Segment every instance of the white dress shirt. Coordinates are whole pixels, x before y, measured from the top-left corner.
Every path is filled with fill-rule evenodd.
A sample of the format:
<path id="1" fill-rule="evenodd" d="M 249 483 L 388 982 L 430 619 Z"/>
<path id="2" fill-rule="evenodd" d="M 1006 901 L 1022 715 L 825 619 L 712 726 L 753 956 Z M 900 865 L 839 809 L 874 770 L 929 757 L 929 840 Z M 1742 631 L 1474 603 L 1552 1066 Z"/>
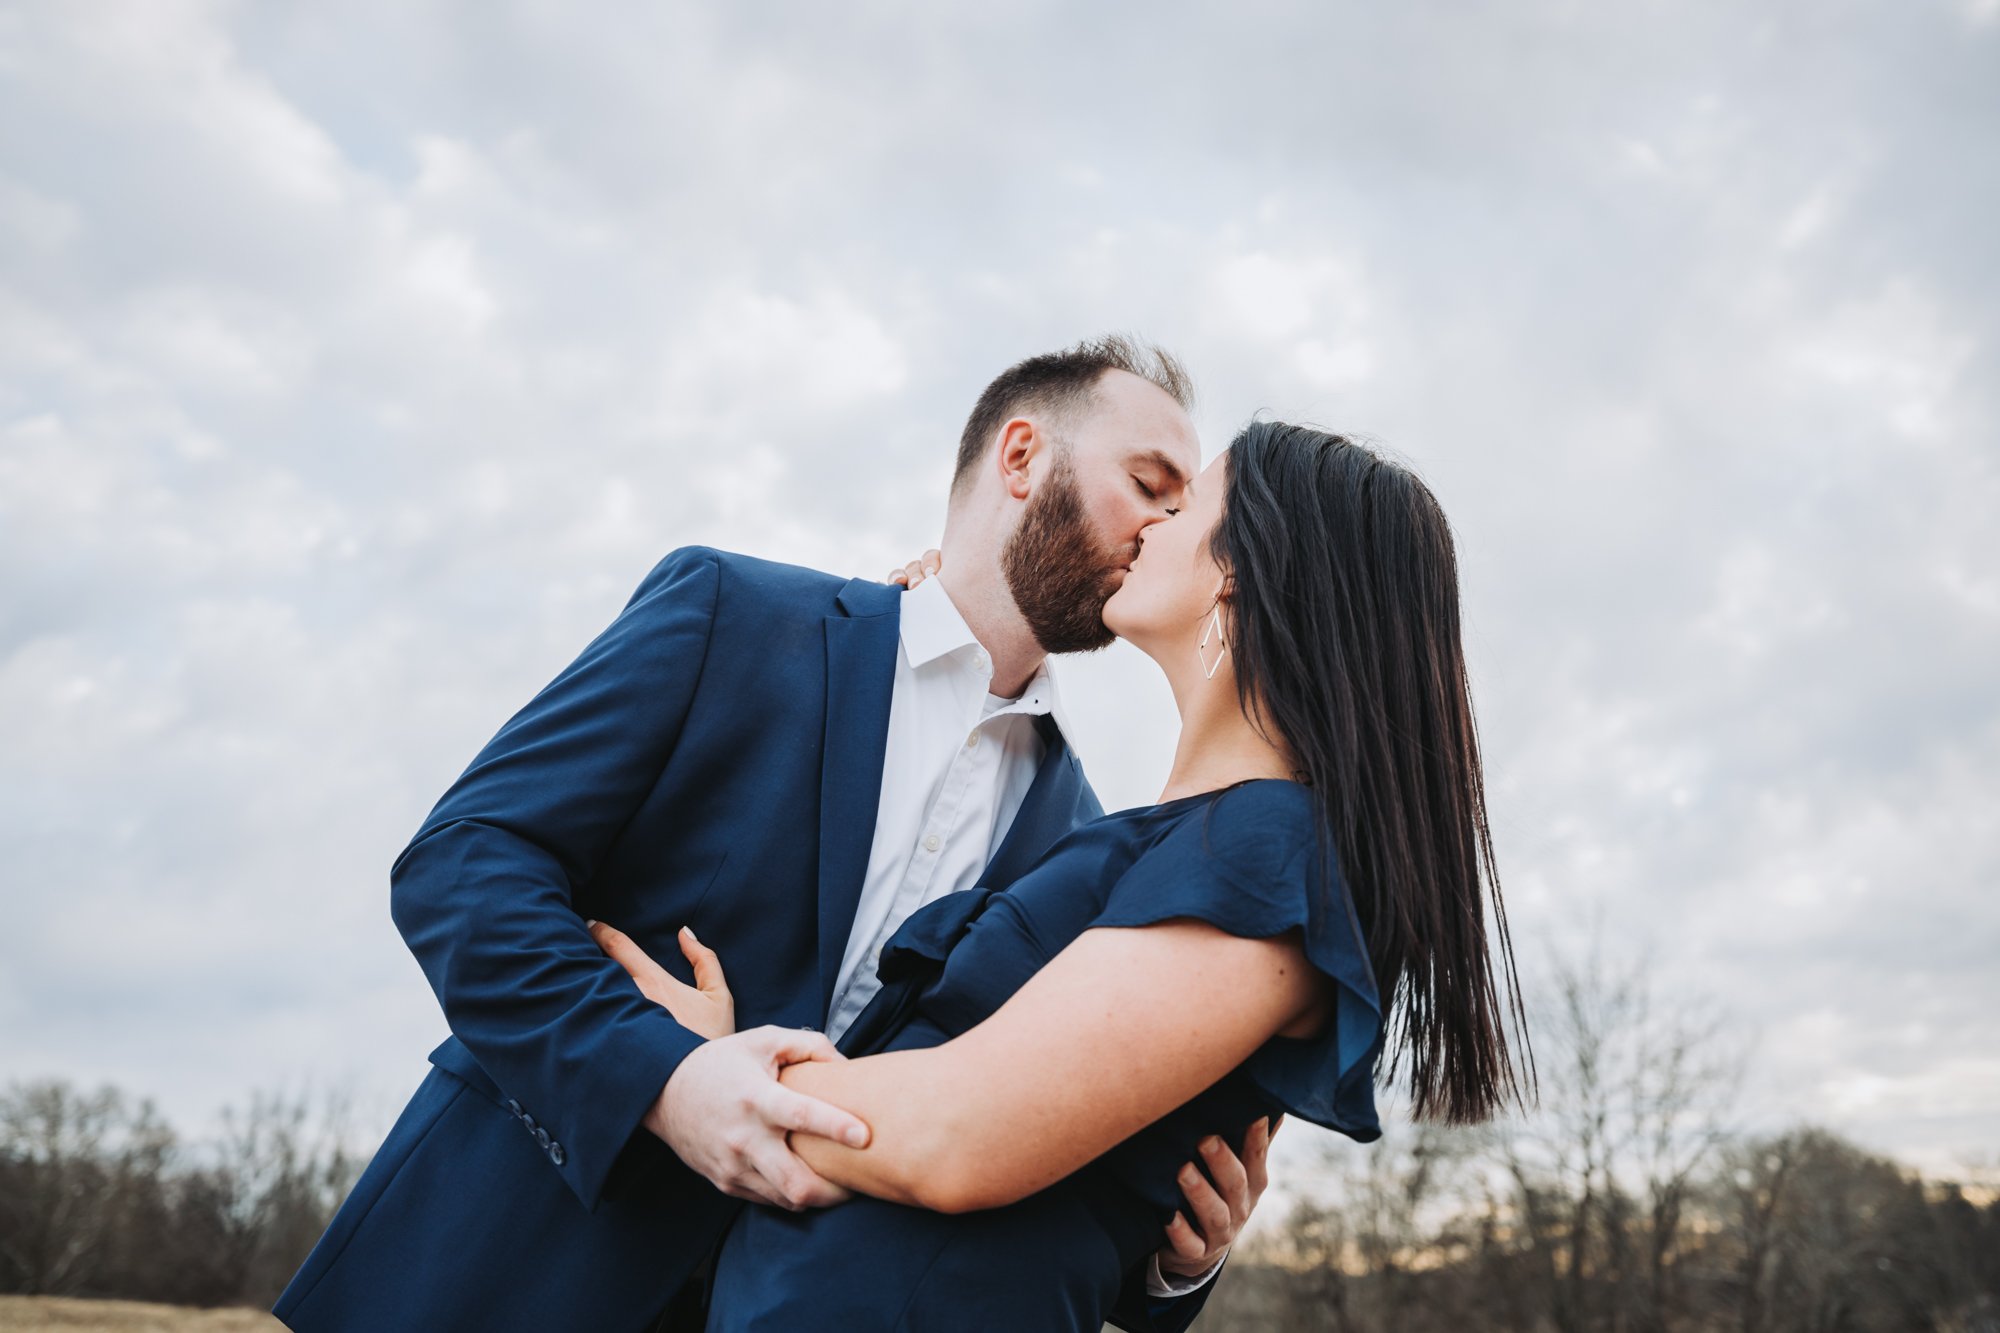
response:
<path id="1" fill-rule="evenodd" d="M 1046 659 L 1016 699 L 991 695 L 992 660 L 957 610 L 939 573 L 903 594 L 900 612 L 900 637 L 876 823 L 860 897 L 827 1015 L 826 1034 L 836 1042 L 880 989 L 876 968 L 881 947 L 913 912 L 947 894 L 972 887 L 1004 839 L 1044 758 L 1046 747 L 1033 718 L 1049 713 L 1066 738 L 1072 736 Z M 1164 1278 L 1154 1257 L 1149 1266 L 1147 1288 L 1154 1296 L 1180 1296 L 1201 1287 L 1216 1270 L 1194 1279 Z"/>
<path id="2" fill-rule="evenodd" d="M 825 1030 L 836 1041 L 880 988 L 875 968 L 881 947 L 913 912 L 947 894 L 973 886 L 1006 835 L 1047 750 L 1033 718 L 1047 712 L 1068 735 L 1049 665 L 1045 660 L 1017 699 L 998 698 L 989 692 L 993 663 L 949 597 L 941 576 L 933 576 L 902 595 L 900 645 L 893 688 L 877 819 L 860 897 L 835 987 Z"/>

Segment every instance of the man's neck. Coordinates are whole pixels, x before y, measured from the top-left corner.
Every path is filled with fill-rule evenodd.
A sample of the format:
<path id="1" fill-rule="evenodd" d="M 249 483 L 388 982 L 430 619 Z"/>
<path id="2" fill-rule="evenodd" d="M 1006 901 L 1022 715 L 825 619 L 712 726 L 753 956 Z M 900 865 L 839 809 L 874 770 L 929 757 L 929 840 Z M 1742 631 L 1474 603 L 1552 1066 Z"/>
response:
<path id="1" fill-rule="evenodd" d="M 999 698 L 1018 697 L 1047 657 L 1020 614 L 996 560 L 982 560 L 962 552 L 956 553 L 945 547 L 940 572 L 934 576 L 993 663 L 993 673 L 988 691 Z"/>

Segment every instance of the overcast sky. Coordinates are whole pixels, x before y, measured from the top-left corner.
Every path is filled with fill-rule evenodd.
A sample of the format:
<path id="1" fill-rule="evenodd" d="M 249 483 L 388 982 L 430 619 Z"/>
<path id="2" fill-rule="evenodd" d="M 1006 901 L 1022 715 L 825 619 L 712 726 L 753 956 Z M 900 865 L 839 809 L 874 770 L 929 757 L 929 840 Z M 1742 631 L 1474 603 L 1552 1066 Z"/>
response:
<path id="1" fill-rule="evenodd" d="M 600 629 L 663 551 L 696 542 L 872 577 L 936 541 L 957 429 L 984 381 L 1016 358 L 1114 328 L 1175 348 L 1198 375 L 1206 451 L 1259 412 L 1367 435 L 1419 469 L 1456 524 L 1500 863 L 1525 964 L 1590 936 L 1653 959 L 1663 991 L 1715 998 L 1757 1039 L 1755 1115 L 1812 1118 L 1936 1170 L 2000 1149 L 2000 471 L 1995 342 L 2000 336 L 2000 0 L 1759 3 L 744 5 L 0 3 L 0 1079 L 60 1075 L 155 1094 L 187 1126 L 258 1087 L 350 1085 L 375 1133 L 419 1079 L 442 1018 L 387 916 L 388 865 L 482 741 Z M 1060 665 L 1087 770 L 1111 808 L 1152 799 L 1172 751 L 1172 702 L 1143 657 L 1120 648 Z"/>

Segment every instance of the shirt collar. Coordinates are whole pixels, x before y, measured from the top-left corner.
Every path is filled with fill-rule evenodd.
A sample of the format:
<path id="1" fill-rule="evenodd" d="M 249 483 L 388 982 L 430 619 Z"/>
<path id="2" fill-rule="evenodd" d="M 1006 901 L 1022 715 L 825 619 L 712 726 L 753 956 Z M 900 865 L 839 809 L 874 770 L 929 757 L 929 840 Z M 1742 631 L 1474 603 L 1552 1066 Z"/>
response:
<path id="1" fill-rule="evenodd" d="M 937 576 L 932 576 L 904 594 L 901 600 L 900 631 L 902 645 L 912 668 L 920 668 L 947 654 L 958 653 L 969 667 L 983 650 Z"/>
<path id="2" fill-rule="evenodd" d="M 961 668 L 982 682 L 982 692 L 990 693 L 990 656 L 975 636 L 936 575 L 905 592 L 901 600 L 900 634 L 903 650 L 912 669 L 920 668 L 944 656 L 953 656 Z M 1068 741 L 1075 737 L 1063 708 L 1052 663 L 1046 656 L 1016 701 L 994 712 L 1049 713 Z"/>
<path id="3" fill-rule="evenodd" d="M 994 709 L 994 716 L 1008 711 L 1032 714 L 1048 713 L 1065 738 L 1073 743 L 1074 732 L 1070 728 L 1062 702 L 1053 663 L 1049 658 L 1045 658 L 1017 699 Z"/>

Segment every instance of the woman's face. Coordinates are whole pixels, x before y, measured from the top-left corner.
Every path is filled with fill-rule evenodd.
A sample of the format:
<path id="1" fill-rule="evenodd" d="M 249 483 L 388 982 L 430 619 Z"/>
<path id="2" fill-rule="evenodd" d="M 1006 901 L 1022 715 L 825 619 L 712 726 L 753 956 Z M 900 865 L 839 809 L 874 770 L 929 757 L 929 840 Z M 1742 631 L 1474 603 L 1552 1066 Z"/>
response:
<path id="1" fill-rule="evenodd" d="M 1217 456 L 1184 492 L 1183 505 L 1175 514 L 1146 526 L 1140 533 L 1140 549 L 1115 593 L 1103 605 L 1103 622 L 1112 632 L 1159 658 L 1161 650 L 1180 652 L 1198 642 L 1226 575 L 1207 552 L 1209 537 L 1222 512 L 1228 478 L 1226 450 Z"/>

